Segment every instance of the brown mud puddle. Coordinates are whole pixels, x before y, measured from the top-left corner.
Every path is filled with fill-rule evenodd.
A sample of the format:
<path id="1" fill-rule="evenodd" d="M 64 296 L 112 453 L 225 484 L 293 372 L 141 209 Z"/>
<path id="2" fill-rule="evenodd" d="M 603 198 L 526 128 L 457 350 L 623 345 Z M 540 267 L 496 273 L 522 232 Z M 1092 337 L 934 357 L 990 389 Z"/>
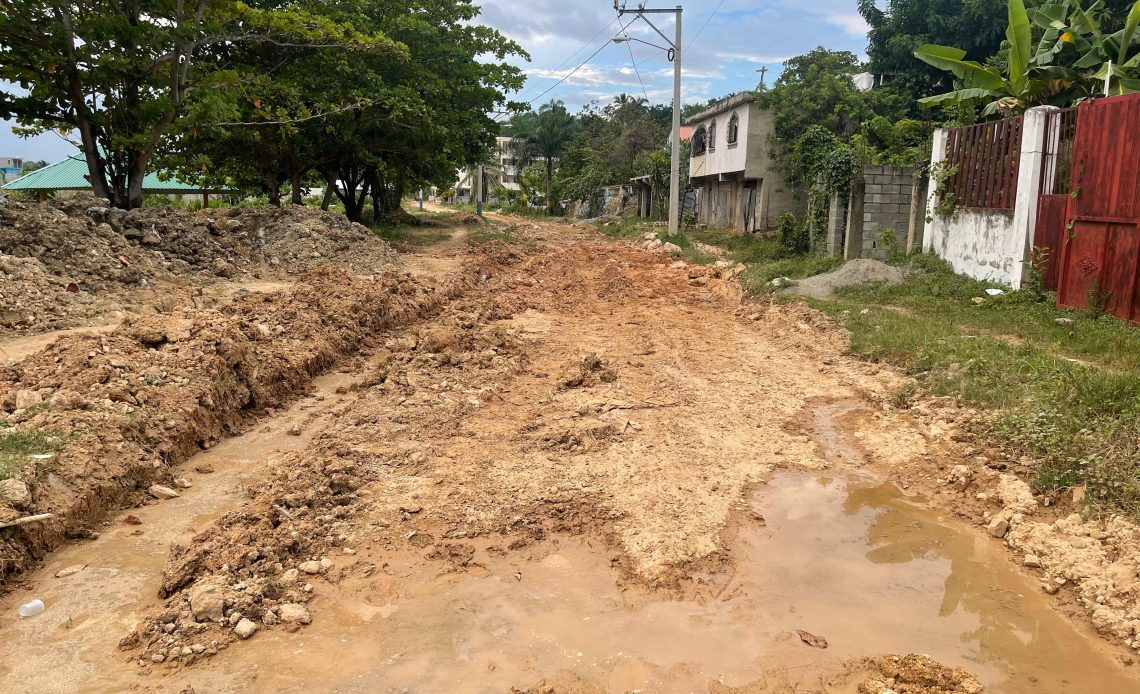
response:
<path id="1" fill-rule="evenodd" d="M 619 586 L 606 550 L 576 539 L 552 540 L 508 558 L 475 557 L 482 564 L 463 574 L 438 574 L 440 566 L 412 556 L 377 561 L 379 572 L 322 588 L 313 604 L 315 624 L 297 633 L 267 632 L 193 669 L 168 676 L 166 687 L 193 685 L 197 691 L 502 692 L 568 674 L 605 692 L 704 692 L 715 682 L 734 687 L 786 686 L 798 691 L 853 692 L 847 671 L 852 660 L 887 653 L 922 653 L 971 671 L 995 694 L 1129 693 L 1140 685 L 1094 636 L 1068 623 L 1008 560 L 999 546 L 965 527 L 913 504 L 892 486 L 799 475 L 779 475 L 752 498 L 751 507 L 766 520 L 742 527 L 730 550 L 738 571 L 717 598 L 676 602 Z M 825 651 L 802 644 L 796 629 L 824 637 L 830 645 Z"/>

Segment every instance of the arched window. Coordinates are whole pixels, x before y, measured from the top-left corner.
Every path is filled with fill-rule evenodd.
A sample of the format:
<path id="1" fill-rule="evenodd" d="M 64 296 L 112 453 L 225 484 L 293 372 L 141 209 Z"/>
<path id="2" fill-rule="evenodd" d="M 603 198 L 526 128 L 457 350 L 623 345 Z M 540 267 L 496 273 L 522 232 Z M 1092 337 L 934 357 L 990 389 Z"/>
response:
<path id="1" fill-rule="evenodd" d="M 696 130 L 692 138 L 692 156 L 700 156 L 706 153 L 707 145 L 707 134 L 706 129 L 702 126 Z"/>
<path id="2" fill-rule="evenodd" d="M 708 151 L 715 151 L 716 145 L 716 133 L 717 125 L 715 119 L 710 125 L 708 131 Z"/>
<path id="3" fill-rule="evenodd" d="M 731 117 L 728 125 L 726 138 L 728 146 L 734 146 L 738 144 L 739 130 L 739 120 L 738 115 L 734 113 Z"/>

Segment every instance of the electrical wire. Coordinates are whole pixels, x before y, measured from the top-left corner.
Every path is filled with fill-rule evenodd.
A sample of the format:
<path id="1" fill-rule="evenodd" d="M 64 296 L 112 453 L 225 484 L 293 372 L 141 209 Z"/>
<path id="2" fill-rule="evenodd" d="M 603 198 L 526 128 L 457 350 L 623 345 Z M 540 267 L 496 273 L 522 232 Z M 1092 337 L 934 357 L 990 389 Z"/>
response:
<path id="1" fill-rule="evenodd" d="M 550 87 L 537 96 L 527 102 L 528 105 L 532 105 L 558 87 L 588 64 L 595 57 L 603 51 L 612 41 L 606 41 L 592 54 L 584 61 Z M 624 33 L 625 29 L 634 21 L 632 19 L 629 24 L 622 26 L 620 33 Z"/>
<path id="2" fill-rule="evenodd" d="M 567 65 L 579 54 L 593 43 L 600 36 L 610 30 L 613 25 L 619 21 L 620 17 L 615 17 L 592 37 L 567 58 L 551 72 L 556 72 L 562 69 Z M 531 104 L 539 98 L 549 92 L 549 90 L 534 99 L 526 103 Z M 528 90 L 519 97 L 524 98 L 532 90 Z M 567 78 L 564 78 L 553 86 L 555 87 Z M 549 80 L 554 78 L 547 77 L 542 80 Z M 509 112 L 502 115 L 511 115 Z M 495 118 L 497 123 L 500 119 Z M 604 48 L 606 44 L 601 45 Z M 593 55 L 597 55 L 598 51 Z M 607 44 L 610 42 L 607 40 Z"/>
<path id="3" fill-rule="evenodd" d="M 704 30 L 719 11 L 726 1 L 722 0 L 720 2 L 710 15 L 705 20 L 697 32 L 685 47 L 686 54 L 688 51 L 696 41 Z"/>
<path id="4" fill-rule="evenodd" d="M 637 76 L 643 92 L 646 102 L 649 102 L 649 98 L 643 81 L 639 71 L 637 63 L 634 57 L 631 44 L 628 41 L 626 44 L 629 51 L 632 66 Z"/>

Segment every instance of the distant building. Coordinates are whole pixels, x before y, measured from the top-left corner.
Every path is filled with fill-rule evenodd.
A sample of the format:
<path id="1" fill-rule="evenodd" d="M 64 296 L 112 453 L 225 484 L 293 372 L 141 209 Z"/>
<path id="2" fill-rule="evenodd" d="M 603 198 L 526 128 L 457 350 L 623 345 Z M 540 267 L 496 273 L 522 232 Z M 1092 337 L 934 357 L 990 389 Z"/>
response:
<path id="1" fill-rule="evenodd" d="M 798 194 L 786 182 L 772 158 L 769 137 L 775 127 L 773 114 L 757 105 L 753 93 L 746 92 L 722 100 L 688 119 L 688 124 L 694 127 L 690 165 L 691 186 L 697 190 L 697 220 L 712 227 L 741 229 L 746 232 L 764 231 L 775 228 L 778 218 L 786 212 L 805 213 L 807 193 Z"/>
<path id="2" fill-rule="evenodd" d="M 87 164 L 82 154 L 76 154 L 64 160 L 36 170 L 5 183 L 1 189 L 6 192 L 21 191 L 34 193 L 41 201 L 47 198 L 48 193 L 67 195 L 75 195 L 81 193 L 92 193 L 93 189 L 87 177 L 89 173 Z M 173 177 L 168 178 L 153 172 L 146 175 L 143 182 L 143 194 L 176 195 L 185 199 L 200 199 L 207 204 L 209 193 L 225 193 L 230 191 L 216 189 L 204 190 L 200 187 L 183 182 Z"/>
<path id="3" fill-rule="evenodd" d="M 0 157 L 0 184 L 16 178 L 20 176 L 23 166 L 23 162 L 22 158 L 14 157 Z"/>
<path id="4" fill-rule="evenodd" d="M 496 191 L 501 188 L 513 192 L 520 191 L 519 174 L 520 174 L 512 147 L 513 137 L 497 137 L 493 156 L 493 164 L 484 167 L 484 180 L 486 187 L 484 194 L 484 200 L 496 200 Z M 464 203 L 472 201 L 478 172 L 477 168 L 458 171 L 458 183 L 455 190 L 457 200 Z"/>

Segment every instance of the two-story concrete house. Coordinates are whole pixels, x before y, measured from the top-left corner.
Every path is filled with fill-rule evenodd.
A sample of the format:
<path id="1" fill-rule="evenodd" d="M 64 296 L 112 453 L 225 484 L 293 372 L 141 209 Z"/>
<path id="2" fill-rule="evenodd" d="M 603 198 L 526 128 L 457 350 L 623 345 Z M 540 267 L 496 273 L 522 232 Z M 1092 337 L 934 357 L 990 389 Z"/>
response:
<path id="1" fill-rule="evenodd" d="M 694 128 L 690 169 L 691 186 L 698 192 L 697 221 L 718 228 L 735 228 L 749 233 L 774 229 L 778 219 L 784 212 L 805 213 L 807 205 L 807 194 L 789 188 L 772 159 L 769 136 L 774 126 L 773 114 L 757 105 L 753 94 L 746 92 L 719 101 L 686 121 Z"/>

